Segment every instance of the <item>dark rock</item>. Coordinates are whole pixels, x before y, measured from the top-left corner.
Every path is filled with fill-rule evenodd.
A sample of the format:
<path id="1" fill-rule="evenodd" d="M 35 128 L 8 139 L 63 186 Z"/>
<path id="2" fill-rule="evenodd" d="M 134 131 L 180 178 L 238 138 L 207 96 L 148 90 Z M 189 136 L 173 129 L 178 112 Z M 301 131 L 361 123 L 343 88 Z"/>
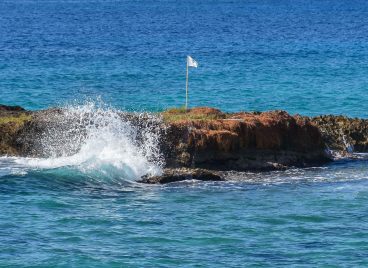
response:
<path id="1" fill-rule="evenodd" d="M 26 123 L 32 119 L 31 112 L 27 112 L 22 108 L 18 106 L 10 106 L 0 105 L 0 155 L 22 155 L 17 144 L 16 140 L 19 136 L 19 134 L 23 128 Z"/>
<path id="2" fill-rule="evenodd" d="M 1 105 L 0 103 L 0 111 L 25 111 L 25 109 L 19 106 L 13 106 Z"/>
<path id="3" fill-rule="evenodd" d="M 319 128 L 322 134 L 323 139 L 329 149 L 338 151 L 342 153 L 347 152 L 350 150 L 354 150 L 356 152 L 368 152 L 368 119 L 349 118 L 344 116 L 324 115 L 312 118 L 311 119 L 312 123 Z"/>
<path id="4" fill-rule="evenodd" d="M 161 176 L 144 176 L 138 181 L 139 183 L 154 184 L 165 184 L 169 183 L 182 181 L 187 180 L 214 181 L 226 181 L 219 175 L 213 171 L 202 169 L 178 168 L 176 169 L 165 169 Z"/>

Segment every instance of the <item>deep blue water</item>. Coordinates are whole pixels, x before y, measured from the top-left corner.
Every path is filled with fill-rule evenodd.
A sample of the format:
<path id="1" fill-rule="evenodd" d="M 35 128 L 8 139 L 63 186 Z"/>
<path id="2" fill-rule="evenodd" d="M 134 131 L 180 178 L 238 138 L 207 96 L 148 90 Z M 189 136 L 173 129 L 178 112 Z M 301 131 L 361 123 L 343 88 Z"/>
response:
<path id="1" fill-rule="evenodd" d="M 355 116 L 367 117 L 368 59 L 368 3 L 363 0 L 307 0 L 191 1 L 125 1 L 49 0 L 42 1 L 30 0 L 0 1 L 0 103 L 18 104 L 31 109 L 44 108 L 77 99 L 100 96 L 108 103 L 120 108 L 139 110 L 154 110 L 183 105 L 185 93 L 185 57 L 190 54 L 200 63 L 200 68 L 190 70 L 190 106 L 211 105 L 228 111 L 284 109 L 292 113 L 311 115 L 326 113 L 339 113 Z"/>
<path id="2" fill-rule="evenodd" d="M 12 1 L 0 0 L 0 103 L 35 109 L 100 98 L 107 104 L 122 110 L 154 111 L 185 104 L 185 56 L 192 55 L 199 63 L 199 68 L 190 70 L 190 106 L 215 106 L 226 111 L 283 109 L 293 113 L 312 115 L 331 113 L 367 117 L 368 86 L 368 3 L 363 0 L 302 0 L 152 1 L 22 0 Z M 137 148 L 123 146 L 128 134 L 97 132 L 105 137 L 101 143 L 92 139 L 84 151 L 71 158 L 37 160 L 0 157 L 0 267 L 245 267 L 249 266 L 270 267 L 278 266 L 307 267 L 368 267 L 368 171 L 366 159 L 355 161 L 338 161 L 324 167 L 255 174 L 245 173 L 232 173 L 228 175 L 229 182 L 213 183 L 186 182 L 164 186 L 141 186 L 123 177 L 125 167 L 143 174 L 147 167 L 142 156 L 132 158 Z"/>

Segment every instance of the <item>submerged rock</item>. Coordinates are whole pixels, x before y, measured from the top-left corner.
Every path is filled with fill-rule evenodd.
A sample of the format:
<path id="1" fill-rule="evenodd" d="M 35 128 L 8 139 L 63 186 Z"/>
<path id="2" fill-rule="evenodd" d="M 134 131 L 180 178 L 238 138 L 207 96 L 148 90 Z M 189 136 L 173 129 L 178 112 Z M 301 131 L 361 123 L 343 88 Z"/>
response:
<path id="1" fill-rule="evenodd" d="M 148 184 L 164 184 L 188 180 L 212 181 L 226 181 L 220 175 L 213 171 L 202 169 L 179 168 L 175 169 L 165 169 L 162 175 L 158 176 L 144 176 L 137 182 Z"/>

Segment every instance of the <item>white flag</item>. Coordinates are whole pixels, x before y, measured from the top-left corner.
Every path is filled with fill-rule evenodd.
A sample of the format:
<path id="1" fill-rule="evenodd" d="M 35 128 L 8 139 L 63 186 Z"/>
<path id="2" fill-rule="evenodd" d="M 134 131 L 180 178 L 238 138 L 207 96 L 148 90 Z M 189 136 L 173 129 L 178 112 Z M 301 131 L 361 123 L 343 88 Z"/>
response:
<path id="1" fill-rule="evenodd" d="M 196 62 L 191 56 L 187 56 L 187 63 L 189 67 L 192 67 L 197 68 L 198 66 L 197 60 Z"/>

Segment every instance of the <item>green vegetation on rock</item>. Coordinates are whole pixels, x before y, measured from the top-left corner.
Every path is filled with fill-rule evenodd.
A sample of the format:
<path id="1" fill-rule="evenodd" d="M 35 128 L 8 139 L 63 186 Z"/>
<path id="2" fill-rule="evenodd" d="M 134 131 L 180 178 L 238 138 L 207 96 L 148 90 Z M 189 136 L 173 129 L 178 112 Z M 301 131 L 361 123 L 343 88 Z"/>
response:
<path id="1" fill-rule="evenodd" d="M 23 128 L 24 124 L 32 119 L 31 115 L 25 112 L 10 112 L 6 111 L 4 112 L 0 112 L 0 155 L 19 155 L 19 151 L 15 141 L 17 137 L 17 133 Z"/>
<path id="2" fill-rule="evenodd" d="M 170 123 L 180 121 L 188 121 L 199 120 L 204 121 L 222 119 L 226 118 L 226 114 L 223 113 L 219 110 L 212 108 L 204 107 L 200 107 L 186 110 L 184 107 L 180 107 L 182 108 L 171 108 L 167 110 L 162 112 L 161 114 L 163 117 L 164 121 Z"/>
<path id="3" fill-rule="evenodd" d="M 24 113 L 19 113 L 21 114 L 14 115 L 14 114 L 2 116 L 0 116 L 0 125 L 11 123 L 15 123 L 17 126 L 21 126 L 22 125 L 27 121 L 31 120 L 32 116 L 28 114 Z"/>

